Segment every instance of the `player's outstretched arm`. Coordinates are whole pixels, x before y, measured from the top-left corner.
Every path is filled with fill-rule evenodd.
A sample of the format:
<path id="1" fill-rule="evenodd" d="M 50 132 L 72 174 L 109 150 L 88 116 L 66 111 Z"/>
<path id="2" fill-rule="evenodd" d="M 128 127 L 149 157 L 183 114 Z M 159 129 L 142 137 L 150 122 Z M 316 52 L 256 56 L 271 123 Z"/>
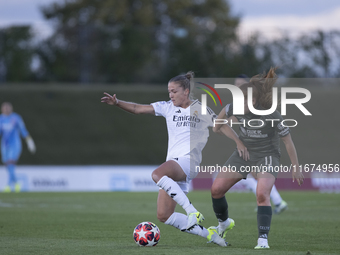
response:
<path id="1" fill-rule="evenodd" d="M 114 105 L 124 110 L 133 114 L 150 114 L 155 115 L 155 113 L 154 109 L 152 105 L 146 105 L 138 104 L 130 102 L 127 102 L 120 100 L 117 99 L 116 94 L 112 95 L 108 94 L 109 93 L 104 92 L 105 96 L 101 98 L 101 102 L 104 103 L 106 103 L 110 105 Z"/>
<path id="2" fill-rule="evenodd" d="M 301 171 L 300 170 L 297 154 L 296 149 L 290 134 L 287 135 L 281 138 L 284 143 L 288 154 L 292 164 L 292 173 L 293 183 L 295 179 L 296 179 L 300 187 L 303 183 L 304 179 L 304 177 Z"/>

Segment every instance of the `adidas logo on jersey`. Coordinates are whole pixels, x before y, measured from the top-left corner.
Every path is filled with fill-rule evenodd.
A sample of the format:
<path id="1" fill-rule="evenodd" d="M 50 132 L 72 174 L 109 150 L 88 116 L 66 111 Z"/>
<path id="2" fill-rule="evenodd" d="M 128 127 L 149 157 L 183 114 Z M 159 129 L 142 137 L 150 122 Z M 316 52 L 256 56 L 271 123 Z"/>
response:
<path id="1" fill-rule="evenodd" d="M 180 108 L 178 111 L 174 111 L 177 113 L 181 113 Z"/>

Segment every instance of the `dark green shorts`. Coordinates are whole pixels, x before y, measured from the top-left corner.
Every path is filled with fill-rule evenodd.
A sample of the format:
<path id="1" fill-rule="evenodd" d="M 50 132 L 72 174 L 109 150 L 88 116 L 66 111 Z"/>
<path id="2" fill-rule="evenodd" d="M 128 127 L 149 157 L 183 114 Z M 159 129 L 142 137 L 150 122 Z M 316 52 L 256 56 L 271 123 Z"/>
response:
<path id="1" fill-rule="evenodd" d="M 261 172 L 266 172 L 270 173 L 276 178 L 279 171 L 280 164 L 279 161 L 279 157 L 270 155 L 259 159 L 254 161 L 249 161 L 251 160 L 246 161 L 241 157 L 239 155 L 237 151 L 234 151 L 234 152 L 226 162 L 223 166 L 229 167 L 231 171 L 240 173 L 243 177 L 245 180 L 247 176 L 250 172 L 256 173 L 257 177 L 260 177 Z"/>

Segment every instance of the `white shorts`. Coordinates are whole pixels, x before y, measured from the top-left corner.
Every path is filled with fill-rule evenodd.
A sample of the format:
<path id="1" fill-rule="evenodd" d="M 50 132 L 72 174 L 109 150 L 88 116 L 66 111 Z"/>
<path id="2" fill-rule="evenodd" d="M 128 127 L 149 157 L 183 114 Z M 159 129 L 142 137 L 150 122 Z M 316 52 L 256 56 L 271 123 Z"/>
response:
<path id="1" fill-rule="evenodd" d="M 180 158 L 177 158 L 169 159 L 177 162 L 182 169 L 186 175 L 186 181 L 178 181 L 176 182 L 180 187 L 183 191 L 183 192 L 187 193 L 189 192 L 190 184 L 191 180 L 195 178 L 197 176 L 198 172 L 195 171 L 196 167 L 196 166 L 200 166 L 197 163 L 189 158 L 185 157 L 178 157 Z"/>

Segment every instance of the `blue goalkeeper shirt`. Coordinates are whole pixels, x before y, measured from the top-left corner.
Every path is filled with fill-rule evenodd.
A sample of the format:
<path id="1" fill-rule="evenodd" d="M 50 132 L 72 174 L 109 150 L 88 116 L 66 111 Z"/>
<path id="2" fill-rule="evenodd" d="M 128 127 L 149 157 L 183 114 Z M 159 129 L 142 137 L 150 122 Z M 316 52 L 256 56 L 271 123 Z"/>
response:
<path id="1" fill-rule="evenodd" d="M 25 139 L 29 134 L 22 119 L 20 115 L 16 113 L 12 113 L 9 115 L 0 114 L 0 126 L 1 148 L 1 154 L 3 163 L 10 161 L 17 161 L 19 158 L 21 153 L 22 147 L 20 135 Z"/>

